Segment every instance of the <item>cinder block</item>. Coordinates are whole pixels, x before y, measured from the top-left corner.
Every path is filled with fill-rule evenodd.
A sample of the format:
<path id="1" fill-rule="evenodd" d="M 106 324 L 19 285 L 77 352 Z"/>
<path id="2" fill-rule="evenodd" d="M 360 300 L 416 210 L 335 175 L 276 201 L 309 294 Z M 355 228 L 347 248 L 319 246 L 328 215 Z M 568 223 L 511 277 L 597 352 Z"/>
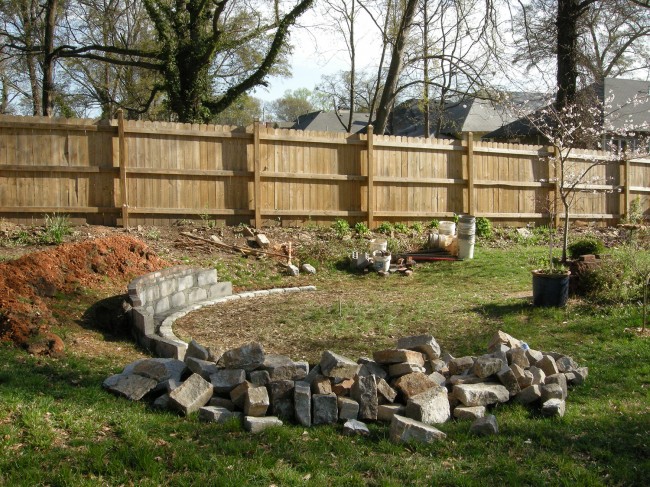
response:
<path id="1" fill-rule="evenodd" d="M 176 293 L 171 296 L 171 307 L 175 309 L 176 308 L 180 308 L 185 306 L 186 304 L 186 297 L 184 292 L 181 291 Z"/>
<path id="2" fill-rule="evenodd" d="M 155 304 L 155 314 L 161 314 L 166 312 L 170 310 L 170 301 L 168 297 L 165 297 L 161 299 Z"/>
<path id="3" fill-rule="evenodd" d="M 188 304 L 193 304 L 207 299 L 207 292 L 205 289 L 199 288 L 194 288 L 196 289 L 192 289 L 189 293 L 188 300 Z"/>
<path id="4" fill-rule="evenodd" d="M 226 296 L 232 295 L 232 282 L 220 282 L 210 286 L 208 295 L 210 299 L 214 299 Z"/>
<path id="5" fill-rule="evenodd" d="M 217 276 L 216 269 L 209 269 L 201 271 L 197 274 L 197 284 L 200 288 L 208 285 L 215 284 L 218 282 Z"/>

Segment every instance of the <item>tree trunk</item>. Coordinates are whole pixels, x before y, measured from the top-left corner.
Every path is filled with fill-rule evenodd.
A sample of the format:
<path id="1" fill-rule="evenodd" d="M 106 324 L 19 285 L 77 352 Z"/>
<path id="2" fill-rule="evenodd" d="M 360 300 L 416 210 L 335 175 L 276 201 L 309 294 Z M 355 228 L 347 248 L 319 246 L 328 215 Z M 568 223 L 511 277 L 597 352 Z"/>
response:
<path id="1" fill-rule="evenodd" d="M 558 110 L 574 101 L 577 89 L 578 67 L 578 20 L 588 6 L 597 0 L 558 0 L 558 6 L 556 22 L 557 30 L 557 85 L 556 106 Z"/>
<path id="2" fill-rule="evenodd" d="M 428 0 L 424 0 L 423 5 L 423 55 L 424 59 L 423 74 L 424 79 L 423 94 L 423 115 L 424 113 L 423 124 L 424 128 L 423 133 L 424 137 L 429 138 L 431 134 L 430 127 L 430 117 L 429 84 L 429 45 L 428 32 L 429 34 L 428 25 Z"/>
<path id="3" fill-rule="evenodd" d="M 375 130 L 377 134 L 383 134 L 386 130 L 389 116 L 393 105 L 398 82 L 402 69 L 404 52 L 405 52 L 407 37 L 413 22 L 414 17 L 418 0 L 407 0 L 401 23 L 395 39 L 385 83 L 380 100 L 375 121 Z"/>
<path id="4" fill-rule="evenodd" d="M 54 35 L 56 24 L 56 17 L 58 4 L 58 0 L 48 0 L 46 5 L 45 20 L 44 45 L 44 56 L 42 69 L 43 73 L 42 90 L 42 103 L 43 115 L 50 117 L 53 115 L 53 102 L 55 86 L 54 85 L 54 63 L 56 58 L 54 54 Z"/>

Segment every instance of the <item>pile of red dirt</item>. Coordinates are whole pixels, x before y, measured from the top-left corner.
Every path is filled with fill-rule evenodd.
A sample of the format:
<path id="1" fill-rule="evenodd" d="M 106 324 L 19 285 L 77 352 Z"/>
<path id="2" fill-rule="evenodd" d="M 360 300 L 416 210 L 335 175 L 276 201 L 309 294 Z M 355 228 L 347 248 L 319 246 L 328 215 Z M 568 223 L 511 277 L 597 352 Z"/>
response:
<path id="1" fill-rule="evenodd" d="M 102 238 L 76 243 L 64 244 L 49 250 L 31 253 L 12 261 L 0 264 L 0 341 L 11 341 L 36 353 L 56 354 L 63 352 L 63 341 L 48 330 L 55 321 L 47 301 L 58 293 L 70 294 L 80 290 L 99 287 L 108 279 L 126 282 L 133 277 L 167 267 L 168 263 L 154 254 L 144 242 L 125 235 Z"/>

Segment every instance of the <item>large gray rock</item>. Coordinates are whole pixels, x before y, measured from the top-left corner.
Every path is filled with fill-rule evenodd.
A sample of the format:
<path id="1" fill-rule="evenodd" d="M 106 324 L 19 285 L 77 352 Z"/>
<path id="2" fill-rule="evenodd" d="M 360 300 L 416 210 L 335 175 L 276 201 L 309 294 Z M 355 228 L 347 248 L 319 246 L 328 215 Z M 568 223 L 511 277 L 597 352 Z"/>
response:
<path id="1" fill-rule="evenodd" d="M 522 404 L 531 404 L 537 401 L 541 398 L 541 388 L 538 384 L 534 384 L 521 390 L 515 397 L 516 401 Z"/>
<path id="2" fill-rule="evenodd" d="M 568 386 L 567 379 L 565 373 L 560 373 L 547 376 L 545 380 L 545 384 L 558 384 L 561 388 L 563 392 L 563 396 L 562 399 L 566 399 L 568 392 Z"/>
<path id="3" fill-rule="evenodd" d="M 553 375 L 558 373 L 559 371 L 556 364 L 555 359 L 550 355 L 544 355 L 542 359 L 537 362 L 536 365 L 538 367 L 547 375 Z"/>
<path id="4" fill-rule="evenodd" d="M 560 384 L 553 383 L 551 384 L 546 384 L 542 385 L 540 389 L 541 395 L 541 401 L 544 402 L 550 399 L 556 399 L 565 400 L 566 397 L 562 388 Z"/>
<path id="5" fill-rule="evenodd" d="M 558 371 L 563 373 L 567 372 L 571 372 L 579 368 L 576 362 L 570 357 L 566 356 L 563 356 L 555 360 Z M 552 373 L 548 375 L 553 375 Z"/>
<path id="6" fill-rule="evenodd" d="M 313 409 L 312 422 L 314 425 L 323 424 L 333 424 L 337 422 L 338 418 L 338 413 L 337 396 L 333 394 L 326 395 L 318 394 L 314 394 L 312 397 L 312 405 Z"/>
<path id="7" fill-rule="evenodd" d="M 270 381 L 270 376 L 268 371 L 264 370 L 256 370 L 248 373 L 247 375 L 249 378 L 250 382 L 256 386 L 263 386 L 267 385 Z"/>
<path id="8" fill-rule="evenodd" d="M 445 438 L 446 434 L 431 426 L 415 420 L 395 414 L 392 418 L 389 434 L 391 441 L 398 443 L 418 442 L 425 443 L 432 443 Z"/>
<path id="9" fill-rule="evenodd" d="M 213 396 L 209 401 L 208 406 L 212 406 L 217 407 L 228 409 L 230 411 L 235 411 L 235 404 L 229 399 L 217 396 Z"/>
<path id="10" fill-rule="evenodd" d="M 424 366 L 424 357 L 421 352 L 403 349 L 390 349 L 379 351 L 373 353 L 373 357 L 376 362 L 383 365 L 387 365 L 401 363 L 407 363 L 418 366 Z"/>
<path id="11" fill-rule="evenodd" d="M 542 415 L 547 416 L 557 416 L 562 417 L 565 413 L 566 404 L 564 400 L 555 398 L 551 398 L 553 399 L 549 399 L 542 404 L 541 411 Z"/>
<path id="12" fill-rule="evenodd" d="M 366 424 L 362 422 L 355 419 L 348 419 L 343 426 L 343 434 L 350 436 L 356 435 L 361 436 L 369 436 L 370 432 Z"/>
<path id="13" fill-rule="evenodd" d="M 210 381 L 216 393 L 228 393 L 246 380 L 246 374 L 244 369 L 221 369 L 210 376 Z"/>
<path id="14" fill-rule="evenodd" d="M 485 416 L 486 410 L 485 406 L 475 406 L 471 407 L 459 406 L 454 409 L 453 414 L 454 418 L 461 420 L 475 420 L 481 418 Z"/>
<path id="15" fill-rule="evenodd" d="M 532 366 L 526 371 L 533 375 L 532 376 L 532 384 L 535 385 L 541 385 L 545 383 L 546 374 L 545 373 L 542 369 L 536 366 Z"/>
<path id="16" fill-rule="evenodd" d="M 273 381 L 266 385 L 268 390 L 271 404 L 271 415 L 276 416 L 283 420 L 293 420 L 295 412 L 294 399 L 294 389 L 295 385 L 294 381 L 288 380 L 280 380 L 278 381 Z"/>
<path id="17" fill-rule="evenodd" d="M 210 357 L 210 351 L 205 347 L 199 344 L 199 343 L 192 339 L 188 344 L 188 347 L 185 354 L 185 360 L 187 361 L 188 358 L 196 358 L 201 360 L 208 361 Z"/>
<path id="18" fill-rule="evenodd" d="M 339 413 L 339 419 L 357 419 L 359 412 L 359 404 L 354 400 L 350 398 L 342 397 L 338 397 L 337 401 Z"/>
<path id="19" fill-rule="evenodd" d="M 488 345 L 488 352 L 494 352 L 497 348 L 498 350 L 502 344 L 509 348 L 517 347 L 521 347 L 522 343 L 521 341 L 504 332 L 499 330 L 491 339 Z"/>
<path id="20" fill-rule="evenodd" d="M 231 400 L 238 408 L 243 409 L 245 400 L 247 394 L 249 389 L 256 387 L 251 382 L 245 381 L 240 384 L 230 391 L 229 395 Z"/>
<path id="21" fill-rule="evenodd" d="M 376 381 L 377 386 L 377 390 L 379 397 L 383 397 L 387 401 L 390 403 L 394 402 L 395 398 L 397 397 L 397 393 L 384 379 L 378 378 Z"/>
<path id="22" fill-rule="evenodd" d="M 445 422 L 450 419 L 450 405 L 449 403 L 447 389 L 439 386 L 435 386 L 409 399 L 406 406 L 406 416 L 413 419 L 420 421 L 426 424 L 440 424 Z"/>
<path id="23" fill-rule="evenodd" d="M 570 385 L 583 385 L 586 380 L 588 376 L 588 367 L 579 367 L 579 368 L 573 371 L 574 376 L 570 383 L 572 384 Z"/>
<path id="24" fill-rule="evenodd" d="M 138 375 L 132 374 L 119 374 L 108 377 L 103 383 L 103 387 L 114 394 L 122 396 L 133 401 L 137 401 L 141 399 L 148 393 L 154 390 L 158 383 L 156 380 Z"/>
<path id="25" fill-rule="evenodd" d="M 214 362 L 209 361 L 193 357 L 187 357 L 187 354 L 184 359 L 187 366 L 192 373 L 196 373 L 200 375 L 206 380 L 210 380 L 210 376 L 220 370 Z"/>
<path id="26" fill-rule="evenodd" d="M 337 379 L 350 379 L 355 377 L 361 367 L 362 366 L 348 358 L 328 350 L 322 353 L 320 364 L 321 373 L 326 376 Z"/>
<path id="27" fill-rule="evenodd" d="M 447 379 L 447 383 L 452 385 L 463 384 L 473 384 L 482 383 L 486 382 L 486 379 L 478 377 L 472 374 L 467 375 L 453 375 Z"/>
<path id="28" fill-rule="evenodd" d="M 296 382 L 294 388 L 294 396 L 295 418 L 298 423 L 307 427 L 311 426 L 312 418 L 311 392 L 309 383 L 304 382 Z"/>
<path id="29" fill-rule="evenodd" d="M 387 404 L 385 405 L 379 405 L 378 407 L 377 420 L 381 421 L 388 422 L 392 421 L 393 416 L 397 414 L 397 415 L 404 416 L 406 407 L 401 404 Z"/>
<path id="30" fill-rule="evenodd" d="M 526 352 L 526 357 L 531 365 L 535 365 L 537 362 L 543 358 L 543 353 L 539 351 L 532 349 L 529 348 Z"/>
<path id="31" fill-rule="evenodd" d="M 518 348 L 512 348 L 506 353 L 508 360 L 509 365 L 515 364 L 525 369 L 529 367 L 530 363 L 528 359 L 526 354 L 526 350 L 516 347 Z"/>
<path id="32" fill-rule="evenodd" d="M 504 364 L 501 359 L 491 357 L 483 356 L 476 359 L 472 371 L 474 375 L 480 378 L 486 378 L 490 376 L 498 373 L 502 369 Z"/>
<path id="33" fill-rule="evenodd" d="M 350 392 L 350 397 L 359 403 L 359 419 L 376 420 L 377 418 L 378 399 L 377 394 L 377 384 L 374 376 L 357 376 Z"/>
<path id="34" fill-rule="evenodd" d="M 219 360 L 218 365 L 225 368 L 234 369 L 243 369 L 246 371 L 251 371 L 256 369 L 263 365 L 265 357 L 263 346 L 259 343 L 255 342 L 251 342 L 238 348 L 226 351 Z"/>
<path id="35" fill-rule="evenodd" d="M 133 365 L 131 369 L 132 373 L 161 382 L 166 380 L 171 379 L 181 382 L 183 376 L 187 370 L 185 363 L 179 360 L 171 358 L 151 358 L 139 361 Z"/>
<path id="36" fill-rule="evenodd" d="M 518 381 L 516 376 L 511 367 L 505 366 L 497 373 L 497 377 L 503 386 L 508 390 L 511 397 L 515 396 L 521 389 Z"/>
<path id="37" fill-rule="evenodd" d="M 244 399 L 244 412 L 246 416 L 255 417 L 261 417 L 265 416 L 270 405 L 270 401 L 267 389 L 263 386 L 249 388 Z"/>
<path id="38" fill-rule="evenodd" d="M 286 356 L 280 355 L 266 355 L 261 369 L 268 371 L 269 375 L 271 381 L 282 380 L 302 380 L 307 374 L 304 363 L 295 362 Z"/>
<path id="39" fill-rule="evenodd" d="M 388 373 L 391 378 L 395 378 L 400 377 L 404 375 L 416 372 L 424 373 L 427 371 L 424 367 L 408 363 L 390 364 L 388 368 Z"/>
<path id="40" fill-rule="evenodd" d="M 207 381 L 197 374 L 193 374 L 186 380 L 169 394 L 169 406 L 186 415 L 189 415 L 208 403 L 213 393 L 213 387 L 211 383 Z"/>
<path id="41" fill-rule="evenodd" d="M 496 435 L 498 432 L 498 426 L 497 421 L 495 416 L 490 414 L 480 418 L 476 419 L 472 424 L 470 428 L 470 432 L 476 435 L 485 436 L 492 435 Z"/>
<path id="42" fill-rule="evenodd" d="M 222 407 L 208 406 L 204 406 L 199 409 L 199 420 L 206 422 L 210 422 L 223 423 L 235 418 L 238 420 L 242 419 L 242 412 L 234 412 Z"/>
<path id="43" fill-rule="evenodd" d="M 386 379 L 388 375 L 385 369 L 379 364 L 373 360 L 367 357 L 363 357 L 359 359 L 358 358 L 357 363 L 361 365 L 358 375 L 363 376 L 374 375 L 379 378 Z"/>
<path id="44" fill-rule="evenodd" d="M 448 362 L 448 366 L 450 375 L 461 375 L 468 372 L 474 365 L 474 358 L 470 356 L 463 356 L 465 357 L 454 358 Z"/>
<path id="45" fill-rule="evenodd" d="M 503 385 L 499 384 L 484 383 L 482 384 L 465 384 L 455 385 L 453 389 L 453 394 L 464 406 L 486 406 L 491 404 L 508 402 L 510 396 L 509 392 Z"/>
<path id="46" fill-rule="evenodd" d="M 311 389 L 313 394 L 332 394 L 332 385 L 329 378 L 322 376 L 318 376 L 311 381 Z"/>
<path id="47" fill-rule="evenodd" d="M 279 418 L 271 416 L 263 417 L 259 417 L 245 416 L 244 421 L 244 429 L 249 432 L 254 433 L 258 433 L 272 427 L 281 426 L 284 424 Z"/>
<path id="48" fill-rule="evenodd" d="M 417 372 L 403 376 L 396 380 L 394 384 L 396 389 L 402 393 L 407 400 L 431 388 L 438 387 L 438 384 L 424 373 Z"/>
<path id="49" fill-rule="evenodd" d="M 439 345 L 433 336 L 429 335 L 419 335 L 417 336 L 412 336 L 399 338 L 397 344 L 397 349 L 405 349 L 417 351 L 425 354 L 429 360 L 437 360 L 440 356 L 441 350 Z"/>

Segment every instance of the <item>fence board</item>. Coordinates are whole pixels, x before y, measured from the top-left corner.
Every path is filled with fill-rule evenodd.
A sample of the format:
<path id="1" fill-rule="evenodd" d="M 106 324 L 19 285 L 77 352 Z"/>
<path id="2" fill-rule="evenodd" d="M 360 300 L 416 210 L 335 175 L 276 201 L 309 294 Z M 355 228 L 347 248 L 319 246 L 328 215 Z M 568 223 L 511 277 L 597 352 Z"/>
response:
<path id="1" fill-rule="evenodd" d="M 349 218 L 353 221 L 412 221 L 446 217 L 469 210 L 471 190 L 475 214 L 507 222 L 548 219 L 544 200 L 554 195 L 553 172 L 545 161 L 548 147 L 474 141 L 470 154 L 467 142 L 373 135 L 372 158 L 368 167 L 368 136 L 320 132 L 305 132 L 259 126 L 259 153 L 254 150 L 253 128 L 155 122 L 128 121 L 124 122 L 126 169 L 124 176 L 132 224 L 167 224 L 182 216 L 197 217 L 201 215 L 250 223 L 257 210 L 262 221 L 279 220 L 286 224 Z M 122 202 L 117 122 L 1 116 L 0 121 L 0 216 L 25 223 L 42 212 L 69 212 L 100 223 L 117 224 Z M 650 160 L 630 161 L 627 173 L 617 164 L 601 165 L 592 171 L 595 181 L 584 187 L 572 212 L 573 218 L 619 220 L 626 212 L 625 203 L 638 198 L 643 211 L 650 214 Z M 603 153 L 576 150 L 569 162 L 578 169 L 587 167 L 593 157 L 605 157 Z M 255 185 L 255 157 L 260 163 L 259 186 Z"/>

